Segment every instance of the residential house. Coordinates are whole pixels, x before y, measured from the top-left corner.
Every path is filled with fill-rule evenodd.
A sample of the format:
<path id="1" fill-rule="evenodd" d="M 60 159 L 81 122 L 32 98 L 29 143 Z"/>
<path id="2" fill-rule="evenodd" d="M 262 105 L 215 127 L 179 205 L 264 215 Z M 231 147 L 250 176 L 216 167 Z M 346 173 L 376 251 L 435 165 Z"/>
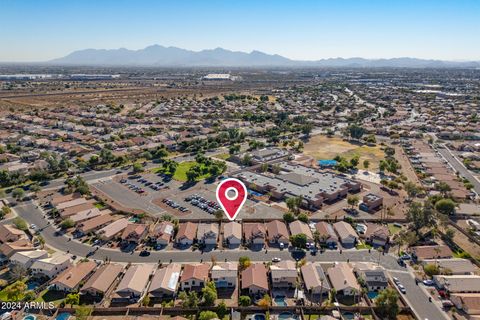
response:
<path id="1" fill-rule="evenodd" d="M 35 249 L 30 241 L 27 239 L 23 238 L 13 242 L 6 242 L 0 245 L 0 253 L 6 257 L 6 258 L 10 258 L 12 256 L 17 252 L 27 251 L 31 251 Z"/>
<path id="2" fill-rule="evenodd" d="M 0 224 L 0 243 L 13 242 L 17 241 L 21 239 L 26 239 L 28 238 L 25 232 L 21 230 L 10 224 Z"/>
<path id="3" fill-rule="evenodd" d="M 315 228 L 319 235 L 320 240 L 320 244 L 327 246 L 329 248 L 336 248 L 338 245 L 338 237 L 334 230 L 333 226 L 331 224 L 322 221 L 315 224 Z"/>
<path id="4" fill-rule="evenodd" d="M 146 290 L 151 276 L 155 271 L 156 267 L 152 264 L 136 264 L 138 265 L 133 265 L 128 268 L 124 276 L 118 285 L 115 291 L 112 296 L 112 302 L 115 303 L 134 302 L 138 302 L 143 295 Z"/>
<path id="5" fill-rule="evenodd" d="M 389 231 L 387 226 L 379 224 L 372 223 L 368 223 L 366 224 L 367 228 L 364 235 L 362 236 L 364 237 L 366 242 L 370 244 L 374 247 L 383 247 L 389 243 Z"/>
<path id="6" fill-rule="evenodd" d="M 44 250 L 35 250 L 31 251 L 23 251 L 17 252 L 10 258 L 10 262 L 15 265 L 20 265 L 27 269 L 29 269 L 35 261 L 49 257 L 48 256 L 48 252 Z"/>
<path id="7" fill-rule="evenodd" d="M 172 263 L 156 271 L 156 272 L 152 279 L 151 284 L 149 288 L 148 293 L 151 298 L 162 300 L 168 298 L 172 298 L 175 294 L 178 286 L 181 270 L 181 265 L 176 263 Z"/>
<path id="8" fill-rule="evenodd" d="M 242 237 L 242 225 L 239 223 L 235 221 L 231 221 L 222 225 L 223 229 L 223 238 L 226 245 L 231 248 L 235 248 L 240 246 L 241 245 Z"/>
<path id="9" fill-rule="evenodd" d="M 51 289 L 56 291 L 71 292 L 77 291 L 82 281 L 88 277 L 93 273 L 97 266 L 97 264 L 93 261 L 87 261 L 85 262 L 81 262 L 76 265 L 72 266 L 65 270 L 54 279 L 50 284 Z"/>
<path id="10" fill-rule="evenodd" d="M 238 262 L 222 262 L 214 265 L 211 270 L 211 278 L 215 283 L 217 289 L 224 288 L 233 288 L 237 286 Z"/>
<path id="11" fill-rule="evenodd" d="M 174 234 L 174 225 L 172 222 L 168 221 L 162 221 L 155 226 L 151 236 L 151 239 L 156 242 L 157 245 L 162 246 L 167 246 L 170 242 Z"/>
<path id="12" fill-rule="evenodd" d="M 148 226 L 145 224 L 137 224 L 129 223 L 123 231 L 121 236 L 122 242 L 122 243 L 127 244 L 131 244 L 138 245 L 145 238 L 148 233 Z"/>
<path id="13" fill-rule="evenodd" d="M 283 260 L 270 266 L 270 272 L 272 283 L 272 288 L 277 289 L 291 289 L 295 288 L 297 277 L 298 276 L 295 262 L 291 260 Z"/>
<path id="14" fill-rule="evenodd" d="M 180 223 L 179 229 L 177 233 L 176 239 L 176 243 L 183 246 L 188 246 L 192 245 L 195 239 L 197 228 L 197 224 L 195 223 L 190 222 Z"/>
<path id="15" fill-rule="evenodd" d="M 285 223 L 279 220 L 272 220 L 266 224 L 267 233 L 269 244 L 278 246 L 282 248 L 288 248 L 289 244 L 289 235 L 287 227 Z"/>
<path id="16" fill-rule="evenodd" d="M 125 218 L 121 218 L 107 225 L 99 230 L 97 234 L 100 239 L 106 240 L 110 240 L 115 236 L 121 232 L 127 227 L 129 223 L 127 219 Z"/>
<path id="17" fill-rule="evenodd" d="M 249 295 L 254 295 L 258 296 L 266 294 L 269 290 L 267 274 L 267 269 L 263 263 L 252 263 L 249 267 L 242 271 L 241 275 L 242 287 L 241 285 L 242 290 L 247 291 Z"/>
<path id="18" fill-rule="evenodd" d="M 331 288 L 322 266 L 318 261 L 313 263 L 308 263 L 301 267 L 301 272 L 305 288 L 310 294 L 317 295 L 328 295 Z"/>
<path id="19" fill-rule="evenodd" d="M 41 259 L 34 262 L 31 267 L 31 272 L 33 276 L 52 278 L 56 276 L 71 266 L 71 261 L 69 256 L 65 254 L 60 254 L 60 253 L 52 256 L 48 258 Z"/>
<path id="20" fill-rule="evenodd" d="M 340 221 L 335 223 L 334 222 L 333 226 L 335 230 L 338 235 L 340 241 L 344 247 L 350 248 L 355 246 L 358 240 L 358 236 L 354 229 L 353 228 L 349 223 L 342 221 Z"/>
<path id="21" fill-rule="evenodd" d="M 476 275 L 434 275 L 433 280 L 438 288 L 443 288 L 449 293 L 480 293 L 480 276 Z"/>
<path id="22" fill-rule="evenodd" d="M 430 246 L 416 246 L 411 248 L 412 255 L 415 260 L 422 261 L 428 259 L 441 259 L 452 258 L 453 254 L 449 247 L 445 245 L 434 245 Z"/>
<path id="23" fill-rule="evenodd" d="M 107 263 L 98 268 L 92 276 L 88 280 L 80 290 L 80 294 L 84 295 L 88 295 L 92 297 L 102 298 L 112 289 L 117 280 L 121 275 L 124 269 L 122 265 L 110 263 Z"/>
<path id="24" fill-rule="evenodd" d="M 428 264 L 437 265 L 442 273 L 446 274 L 457 275 L 470 275 L 477 274 L 479 270 L 470 260 L 466 259 L 454 258 L 448 259 L 426 259 L 422 261 L 422 264 L 426 265 Z"/>
<path id="25" fill-rule="evenodd" d="M 450 295 L 450 299 L 457 309 L 462 310 L 469 318 L 466 319 L 474 319 L 478 320 L 480 316 L 480 293 L 456 293 Z"/>
<path id="26" fill-rule="evenodd" d="M 294 236 L 300 234 L 305 234 L 307 238 L 307 247 L 313 244 L 314 244 L 314 238 L 311 230 L 308 224 L 299 220 L 295 220 L 289 224 L 290 231 L 293 237 Z"/>
<path id="27" fill-rule="evenodd" d="M 77 228 L 76 230 L 82 234 L 87 234 L 96 230 L 102 228 L 107 225 L 113 221 L 113 217 L 109 214 L 102 214 L 102 215 L 89 219 L 78 224 L 77 223 Z"/>
<path id="28" fill-rule="evenodd" d="M 197 239 L 198 243 L 203 244 L 207 246 L 216 246 L 217 244 L 218 237 L 219 231 L 219 227 L 217 223 L 199 223 L 197 229 Z"/>
<path id="29" fill-rule="evenodd" d="M 181 290 L 201 290 L 205 285 L 208 279 L 210 267 L 210 265 L 205 263 L 203 264 L 189 264 L 185 265 L 180 280 L 180 284 Z"/>
<path id="30" fill-rule="evenodd" d="M 265 244 L 265 240 L 267 235 L 265 225 L 262 223 L 244 223 L 243 226 L 243 236 L 246 244 L 249 245 L 258 246 L 262 246 Z"/>
<path id="31" fill-rule="evenodd" d="M 382 207 L 383 203 L 383 197 L 380 196 L 372 193 L 369 193 L 364 196 L 363 197 L 362 202 L 359 207 L 363 210 L 369 212 L 374 212 L 378 210 Z"/>
<path id="32" fill-rule="evenodd" d="M 386 289 L 388 286 L 388 281 L 384 270 L 376 266 L 369 264 L 359 264 L 355 267 L 355 271 L 359 279 L 363 279 L 362 280 L 369 291 L 375 291 L 377 292 Z"/>
<path id="33" fill-rule="evenodd" d="M 352 269 L 348 263 L 339 263 L 332 267 L 327 269 L 327 273 L 333 288 L 335 289 L 337 293 L 346 296 L 359 295 L 361 289 L 354 274 Z"/>

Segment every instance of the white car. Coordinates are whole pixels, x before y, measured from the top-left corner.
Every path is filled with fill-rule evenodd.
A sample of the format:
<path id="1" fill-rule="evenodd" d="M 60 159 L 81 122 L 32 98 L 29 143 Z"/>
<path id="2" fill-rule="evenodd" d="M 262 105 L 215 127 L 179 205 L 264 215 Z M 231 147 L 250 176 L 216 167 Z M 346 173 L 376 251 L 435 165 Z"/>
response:
<path id="1" fill-rule="evenodd" d="M 30 229 L 35 230 L 37 229 L 37 226 L 35 224 L 31 224 L 30 227 Z"/>
<path id="2" fill-rule="evenodd" d="M 398 284 L 398 287 L 401 293 L 405 294 L 406 293 L 406 289 L 405 288 L 402 284 Z"/>
<path id="3" fill-rule="evenodd" d="M 281 260 L 281 258 L 275 257 L 273 259 L 272 257 L 272 262 L 280 262 Z"/>

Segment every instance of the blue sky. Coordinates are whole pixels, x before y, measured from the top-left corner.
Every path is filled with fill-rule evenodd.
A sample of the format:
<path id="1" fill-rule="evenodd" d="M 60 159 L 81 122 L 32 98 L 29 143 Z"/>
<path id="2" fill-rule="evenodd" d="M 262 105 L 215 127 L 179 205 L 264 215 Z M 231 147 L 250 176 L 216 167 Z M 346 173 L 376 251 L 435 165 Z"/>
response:
<path id="1" fill-rule="evenodd" d="M 305 0 L 277 1 L 269 0 L 177 1 L 69 0 L 56 1 L 42 0 L 0 0 L 0 61 L 43 61 L 63 56 L 75 50 L 90 48 L 120 48 L 139 49 L 154 44 L 197 50 L 221 47 L 232 50 L 244 51 L 259 50 L 268 53 L 276 53 L 293 59 L 308 60 L 335 57 L 358 57 L 373 58 L 410 57 L 452 60 L 480 60 L 480 1 L 448 0 L 353 0 L 309 1 Z"/>

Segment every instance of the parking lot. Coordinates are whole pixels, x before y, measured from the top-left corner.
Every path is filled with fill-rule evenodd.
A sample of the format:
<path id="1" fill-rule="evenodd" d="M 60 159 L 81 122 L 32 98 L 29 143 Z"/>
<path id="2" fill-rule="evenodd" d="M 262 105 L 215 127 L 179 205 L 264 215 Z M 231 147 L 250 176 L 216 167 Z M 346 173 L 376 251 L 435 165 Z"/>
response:
<path id="1" fill-rule="evenodd" d="M 171 180 L 167 177 L 160 174 L 147 173 L 139 175 L 126 175 L 107 180 L 99 181 L 92 185 L 107 195 L 114 201 L 127 208 L 136 209 L 140 209 L 153 215 L 160 216 L 168 213 L 180 219 L 196 220 L 211 219 L 215 219 L 214 213 L 219 209 L 215 194 L 217 183 L 199 182 L 192 186 L 185 187 L 182 182 Z M 261 202 L 256 202 L 248 198 L 237 219 L 257 219 L 262 218 L 267 219 L 278 218 L 282 218 L 284 211 Z"/>

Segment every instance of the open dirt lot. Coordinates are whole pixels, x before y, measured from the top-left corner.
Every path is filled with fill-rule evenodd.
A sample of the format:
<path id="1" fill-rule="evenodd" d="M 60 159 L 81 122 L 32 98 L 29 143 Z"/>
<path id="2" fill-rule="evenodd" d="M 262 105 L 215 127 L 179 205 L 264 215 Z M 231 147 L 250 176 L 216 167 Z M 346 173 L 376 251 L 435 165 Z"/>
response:
<path id="1" fill-rule="evenodd" d="M 384 158 L 384 154 L 383 151 L 379 145 L 374 146 L 370 146 L 358 144 L 354 144 L 337 137 L 328 138 L 328 137 L 322 135 L 318 135 L 312 137 L 304 146 L 304 152 L 305 154 L 313 157 L 318 160 L 323 159 L 332 159 L 337 155 L 350 159 L 355 155 L 360 156 L 360 163 L 359 167 L 363 169 L 363 161 L 368 159 L 370 162 L 369 170 L 377 170 L 380 160 Z"/>

